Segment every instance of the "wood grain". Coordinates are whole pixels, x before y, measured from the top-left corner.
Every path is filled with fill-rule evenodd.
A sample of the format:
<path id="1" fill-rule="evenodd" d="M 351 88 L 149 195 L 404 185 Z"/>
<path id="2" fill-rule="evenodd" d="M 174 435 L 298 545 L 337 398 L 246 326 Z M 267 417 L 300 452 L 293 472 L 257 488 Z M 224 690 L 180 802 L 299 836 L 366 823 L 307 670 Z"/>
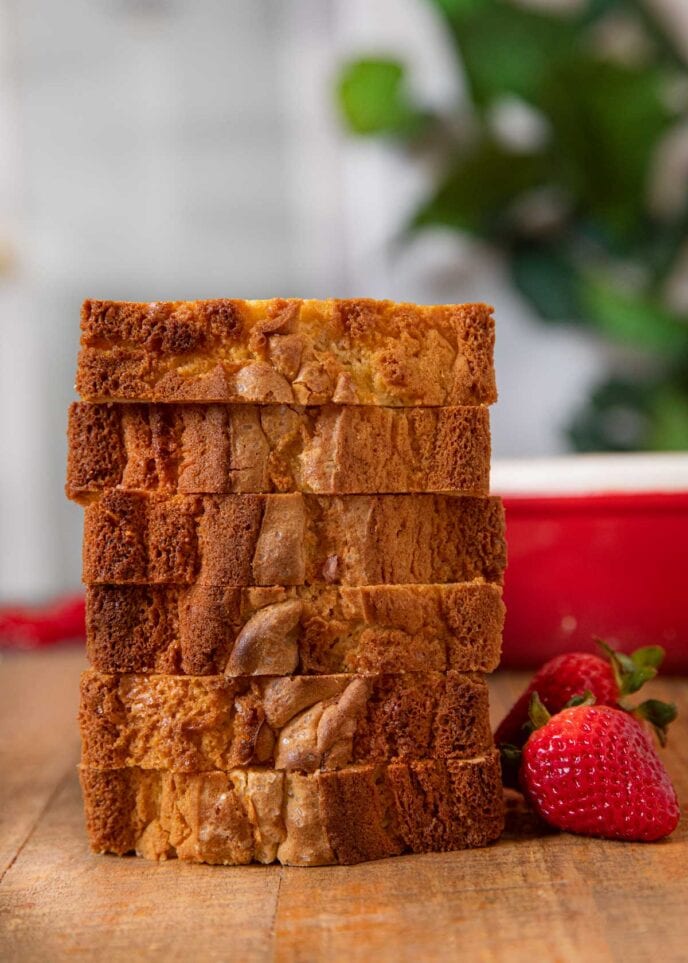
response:
<path id="1" fill-rule="evenodd" d="M 88 853 L 75 770 L 79 747 L 75 721 L 78 674 L 84 662 L 81 652 L 66 651 L 7 657 L 0 663 L 0 745 L 3 777 L 0 783 L 0 853 L 4 875 L 0 887 L 0 959 L 8 961 L 82 959 L 132 960 L 351 961 L 521 961 L 639 961 L 654 957 L 668 963 L 686 959 L 688 888 L 688 834 L 685 819 L 673 839 L 656 845 L 620 844 L 543 832 L 530 820 L 510 820 L 517 828 L 488 850 L 402 858 L 357 866 L 308 869 L 269 867 L 212 867 L 100 857 Z M 688 797 L 688 698 L 683 680 L 654 685 L 654 694 L 678 700 L 682 712 L 665 757 L 683 801 Z M 522 677 L 503 673 L 492 680 L 495 720 L 522 685 Z"/>
<path id="2" fill-rule="evenodd" d="M 78 694 L 74 686 L 79 673 L 85 666 L 85 658 L 80 650 L 68 649 L 30 655 L 0 655 L 0 806 L 0 880 L 4 876 L 61 781 L 77 765 L 79 754 L 79 738 L 75 723 L 78 706 Z"/>

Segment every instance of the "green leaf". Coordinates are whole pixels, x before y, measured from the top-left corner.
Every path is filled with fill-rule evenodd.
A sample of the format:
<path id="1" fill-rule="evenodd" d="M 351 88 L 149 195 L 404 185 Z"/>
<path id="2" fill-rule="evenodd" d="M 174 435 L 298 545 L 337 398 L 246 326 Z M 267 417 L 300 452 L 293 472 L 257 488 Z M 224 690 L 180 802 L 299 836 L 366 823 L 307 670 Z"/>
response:
<path id="1" fill-rule="evenodd" d="M 435 3 L 445 15 L 451 18 L 457 18 L 469 14 L 482 11 L 491 6 L 491 0 L 434 0 Z"/>
<path id="2" fill-rule="evenodd" d="M 581 20 L 582 24 L 586 25 L 604 17 L 615 10 L 624 9 L 627 0 L 588 0 L 581 12 Z"/>
<path id="3" fill-rule="evenodd" d="M 533 731 L 544 726 L 549 722 L 551 715 L 542 702 L 537 692 L 533 692 L 530 698 L 528 713 L 530 723 L 532 727 Z"/>
<path id="4" fill-rule="evenodd" d="M 630 657 L 637 668 L 649 667 L 659 669 L 665 658 L 665 651 L 663 647 L 656 645 L 639 648 L 632 652 Z"/>
<path id="5" fill-rule="evenodd" d="M 580 285 L 580 275 L 565 253 L 553 246 L 520 245 L 515 249 L 510 261 L 510 270 L 513 282 L 519 291 L 531 302 L 544 320 L 556 322 L 565 322 L 580 318 L 582 313 Z"/>
<path id="6" fill-rule="evenodd" d="M 338 83 L 338 94 L 341 110 L 351 130 L 359 135 L 375 135 L 384 134 L 409 135 L 419 132 L 428 116 L 413 106 L 407 89 L 404 66 L 396 60 L 386 59 L 361 59 L 348 64 L 341 71 Z"/>
<path id="7" fill-rule="evenodd" d="M 633 672 L 635 669 L 635 663 L 631 657 L 622 652 L 611 649 L 611 647 L 607 647 L 607 651 L 611 654 L 612 662 L 616 661 L 623 672 Z"/>
<path id="8" fill-rule="evenodd" d="M 569 51 L 576 38 L 576 16 L 534 11 L 503 0 L 434 0 L 435 4 L 446 18 L 458 48 L 473 100 L 478 107 L 485 108 L 497 98 L 506 95 L 515 95 L 532 102 L 536 100 L 551 64 Z"/>
<path id="9" fill-rule="evenodd" d="M 590 398 L 576 415 L 566 433 L 577 451 L 629 451 L 647 449 L 651 426 L 650 399 L 652 388 L 640 383 L 613 378 L 595 388 Z"/>
<path id="10" fill-rule="evenodd" d="M 648 383 L 628 381 L 614 378 L 597 387 L 584 407 L 578 412 L 568 430 L 568 435 L 577 451 L 688 450 L 688 385 L 678 381 L 670 382 L 671 373 L 665 372 L 661 381 Z"/>
<path id="11" fill-rule="evenodd" d="M 638 691 L 649 681 L 656 677 L 658 671 L 651 667 L 638 668 L 624 675 L 624 683 L 620 694 L 623 697 L 634 693 Z"/>
<path id="12" fill-rule="evenodd" d="M 688 450 L 688 394 L 674 385 L 662 385 L 653 396 L 650 403 L 651 428 L 648 443 L 649 449 L 668 451 L 683 451 Z"/>
<path id="13" fill-rule="evenodd" d="M 663 656 L 663 650 L 659 650 L 662 654 L 657 662 L 659 647 L 648 647 L 644 649 L 639 649 L 630 656 L 614 649 L 601 639 L 597 638 L 595 641 L 610 661 L 619 690 L 620 699 L 638 691 L 648 681 L 657 676 L 657 668 L 655 662 L 660 663 Z"/>
<path id="14" fill-rule="evenodd" d="M 668 725 L 676 719 L 678 715 L 678 711 L 676 705 L 672 703 L 666 703 L 656 699 L 648 699 L 635 709 L 635 711 L 641 713 L 642 717 L 664 726 Z"/>
<path id="15" fill-rule="evenodd" d="M 662 746 L 666 746 L 668 726 L 676 719 L 678 714 L 677 707 L 671 703 L 666 703 L 656 699 L 649 699 L 630 711 L 632 715 L 650 722 Z"/>
<path id="16" fill-rule="evenodd" d="M 643 295 L 621 290 L 604 279 L 589 277 L 582 284 L 580 293 L 582 310 L 600 332 L 613 339 L 671 357 L 677 353 L 688 350 L 688 325 L 672 312 Z"/>
<path id="17" fill-rule="evenodd" d="M 582 693 L 580 693 L 573 696 L 565 703 L 564 708 L 569 708 L 594 705 L 596 701 L 596 698 L 590 690 L 586 690 Z"/>
<path id="18" fill-rule="evenodd" d="M 552 133 L 551 143 L 560 183 L 574 199 L 580 217 L 593 223 L 599 222 L 602 229 L 626 244 L 641 237 L 647 221 L 647 188 L 651 163 L 656 147 L 674 118 L 664 101 L 664 75 L 659 69 L 646 65 L 632 67 L 588 56 L 570 54 L 551 63 L 536 103 L 548 119 Z"/>
<path id="19" fill-rule="evenodd" d="M 522 752 L 520 748 L 511 744 L 504 743 L 499 746 L 503 785 L 508 788 L 519 789 L 519 784 L 518 775 L 522 757 Z"/>
<path id="20" fill-rule="evenodd" d="M 513 220 L 513 206 L 518 199 L 541 183 L 548 170 L 546 158 L 542 153 L 512 153 L 490 139 L 486 139 L 477 144 L 465 155 L 456 158 L 435 192 L 416 213 L 411 227 L 444 226 L 484 236 L 492 236 L 508 233 Z"/>

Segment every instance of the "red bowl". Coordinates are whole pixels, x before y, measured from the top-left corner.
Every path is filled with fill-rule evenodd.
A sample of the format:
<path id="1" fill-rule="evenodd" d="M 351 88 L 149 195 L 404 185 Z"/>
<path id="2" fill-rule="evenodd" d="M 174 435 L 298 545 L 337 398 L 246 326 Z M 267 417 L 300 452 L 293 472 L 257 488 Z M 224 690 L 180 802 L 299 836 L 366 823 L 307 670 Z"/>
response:
<path id="1" fill-rule="evenodd" d="M 534 666 L 563 651 L 593 648 L 597 636 L 626 651 L 647 644 L 661 644 L 667 651 L 666 670 L 688 672 L 688 456 L 664 456 L 580 456 L 529 463 L 496 463 L 492 488 L 505 499 L 509 558 L 505 587 L 506 618 L 503 664 L 509 666 Z"/>

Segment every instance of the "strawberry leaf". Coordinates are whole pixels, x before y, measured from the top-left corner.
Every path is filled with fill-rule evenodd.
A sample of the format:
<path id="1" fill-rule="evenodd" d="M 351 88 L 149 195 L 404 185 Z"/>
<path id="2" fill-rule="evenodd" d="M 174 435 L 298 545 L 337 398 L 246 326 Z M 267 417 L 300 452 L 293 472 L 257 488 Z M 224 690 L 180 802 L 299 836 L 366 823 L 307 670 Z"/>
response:
<path id="1" fill-rule="evenodd" d="M 653 728 L 662 746 L 666 746 L 668 726 L 675 720 L 678 714 L 677 707 L 672 703 L 666 703 L 656 699 L 650 699 L 631 710 L 631 714 L 640 719 L 646 720 Z"/>
<path id="2" fill-rule="evenodd" d="M 619 690 L 619 697 L 622 698 L 638 691 L 648 681 L 657 675 L 657 668 L 662 662 L 664 655 L 664 650 L 658 646 L 650 646 L 636 650 L 631 656 L 615 650 L 601 639 L 595 639 L 596 643 L 603 651 L 610 661 Z"/>
<path id="3" fill-rule="evenodd" d="M 522 754 L 521 749 L 514 745 L 504 743 L 499 746 L 503 786 L 514 789 L 520 789 L 519 777 L 518 777 L 521 761 Z"/>
<path id="4" fill-rule="evenodd" d="M 528 714 L 531 726 L 531 732 L 544 726 L 549 722 L 551 715 L 542 702 L 537 692 L 533 692 L 529 703 Z"/>
<path id="5" fill-rule="evenodd" d="M 620 694 L 622 697 L 639 691 L 645 683 L 653 678 L 657 675 L 657 670 L 652 667 L 649 666 L 641 668 L 636 668 L 629 672 L 624 674 L 622 684 L 620 687 Z"/>
<path id="6" fill-rule="evenodd" d="M 648 646 L 637 649 L 629 656 L 637 668 L 651 667 L 658 670 L 663 662 L 665 655 L 665 651 L 663 647 L 659 646 Z"/>
<path id="7" fill-rule="evenodd" d="M 622 652 L 615 651 L 610 649 L 613 654 L 612 657 L 612 661 L 617 663 L 623 672 L 633 672 L 635 668 L 635 664 L 631 657 Z"/>
<path id="8" fill-rule="evenodd" d="M 570 698 L 564 706 L 564 708 L 568 708 L 582 706 L 586 706 L 595 704 L 596 698 L 590 690 L 585 690 L 583 693 L 577 694 Z"/>

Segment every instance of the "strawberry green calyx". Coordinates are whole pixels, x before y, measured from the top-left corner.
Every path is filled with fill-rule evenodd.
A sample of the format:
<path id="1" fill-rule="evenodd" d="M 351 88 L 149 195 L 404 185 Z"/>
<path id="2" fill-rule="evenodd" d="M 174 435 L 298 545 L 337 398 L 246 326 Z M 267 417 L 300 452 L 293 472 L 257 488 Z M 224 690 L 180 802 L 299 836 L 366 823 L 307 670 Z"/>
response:
<path id="1" fill-rule="evenodd" d="M 529 734 L 541 728 L 549 722 L 553 714 L 549 712 L 542 702 L 537 691 L 532 693 L 529 704 Z M 563 708 L 569 708 L 577 706 L 586 706 L 596 704 L 596 698 L 590 690 L 585 690 L 584 692 L 576 695 L 569 699 Z"/>
<path id="2" fill-rule="evenodd" d="M 666 746 L 669 725 L 675 720 L 678 714 L 676 704 L 668 703 L 655 699 L 648 699 L 639 705 L 627 711 L 636 718 L 647 721 L 652 727 L 662 747 Z"/>
<path id="3" fill-rule="evenodd" d="M 521 791 L 519 776 L 522 758 L 522 750 L 520 746 L 511 743 L 499 742 L 498 746 L 500 757 L 503 785 L 507 788 L 515 789 Z M 528 711 L 529 719 L 522 728 L 527 739 L 536 729 L 545 725 L 550 720 L 551 715 L 540 699 L 538 692 L 533 692 L 530 697 Z"/>
<path id="4" fill-rule="evenodd" d="M 542 702 L 537 691 L 532 693 L 529 701 L 528 714 L 530 725 L 530 732 L 535 731 L 548 723 L 551 717 L 551 713 L 546 708 Z"/>
<path id="5" fill-rule="evenodd" d="M 518 746 L 507 744 L 501 744 L 499 747 L 503 786 L 521 791 L 519 779 L 519 773 L 522 755 L 522 751 Z"/>
<path id="6" fill-rule="evenodd" d="M 637 706 L 630 706 L 622 701 L 623 697 L 635 693 L 648 681 L 655 678 L 665 656 L 665 650 L 660 646 L 648 646 L 637 649 L 629 655 L 614 650 L 601 639 L 596 639 L 596 643 L 608 655 L 619 689 L 619 707 L 634 717 L 648 722 L 652 727 L 661 746 L 665 747 L 667 740 L 668 726 L 674 721 L 677 715 L 676 706 L 656 699 L 649 699 Z"/>
<path id="7" fill-rule="evenodd" d="M 585 690 L 584 692 L 569 699 L 564 708 L 569 708 L 579 706 L 585 706 L 594 705 L 597 701 L 591 690 Z"/>
<path id="8" fill-rule="evenodd" d="M 648 646 L 637 649 L 629 655 L 615 650 L 602 640 L 598 638 L 595 642 L 602 650 L 610 661 L 619 689 L 619 698 L 635 693 L 647 682 L 655 677 L 665 657 L 665 650 L 660 646 Z"/>

